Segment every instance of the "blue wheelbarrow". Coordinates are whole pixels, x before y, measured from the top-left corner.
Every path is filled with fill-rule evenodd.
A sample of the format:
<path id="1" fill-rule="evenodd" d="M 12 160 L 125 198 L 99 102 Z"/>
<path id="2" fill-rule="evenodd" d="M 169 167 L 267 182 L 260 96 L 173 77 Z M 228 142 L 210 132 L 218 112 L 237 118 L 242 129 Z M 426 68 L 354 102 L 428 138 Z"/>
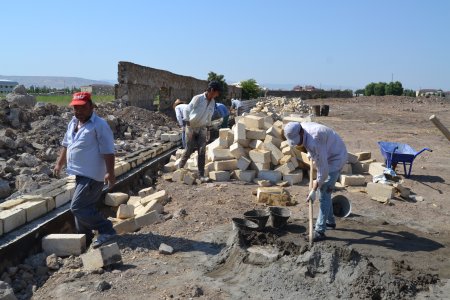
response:
<path id="1" fill-rule="evenodd" d="M 379 141 L 378 144 L 381 152 L 385 160 L 386 165 L 388 168 L 395 169 L 397 163 L 403 163 L 405 175 L 406 178 L 410 177 L 412 167 L 414 159 L 425 150 L 432 152 L 432 150 L 428 148 L 424 148 L 417 153 L 412 147 L 407 144 L 391 142 Z M 408 173 L 406 166 L 409 165 Z"/>

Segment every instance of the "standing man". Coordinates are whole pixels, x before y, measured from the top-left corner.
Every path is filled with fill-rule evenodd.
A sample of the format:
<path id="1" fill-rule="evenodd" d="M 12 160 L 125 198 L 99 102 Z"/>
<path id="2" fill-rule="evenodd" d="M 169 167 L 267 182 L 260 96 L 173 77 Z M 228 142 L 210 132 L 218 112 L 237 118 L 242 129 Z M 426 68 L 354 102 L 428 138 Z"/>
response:
<path id="1" fill-rule="evenodd" d="M 208 139 L 208 128 L 211 124 L 211 120 L 215 109 L 215 102 L 214 98 L 219 96 L 221 91 L 221 86 L 219 82 L 215 81 L 209 82 L 207 90 L 202 94 L 194 96 L 191 101 L 184 110 L 184 117 L 186 124 L 186 148 L 182 156 L 179 167 L 183 169 L 188 159 L 196 147 L 198 147 L 198 168 L 200 179 L 203 183 L 209 181 L 209 178 L 204 176 L 205 158 L 206 146 Z"/>
<path id="2" fill-rule="evenodd" d="M 70 122 L 62 143 L 62 147 L 54 171 L 54 175 L 58 176 L 62 168 L 67 161 L 67 173 L 76 176 L 76 186 L 70 208 L 75 218 L 75 223 L 78 233 L 86 234 L 86 240 L 91 241 L 93 237 L 93 230 L 97 230 L 99 234 L 93 244 L 94 249 L 104 243 L 116 234 L 111 222 L 107 219 L 96 209 L 96 205 L 100 198 L 105 182 L 110 188 L 115 184 L 116 180 L 114 172 L 114 141 L 113 134 L 107 122 L 95 114 L 94 105 L 89 92 L 79 92 L 74 94 L 70 104 L 73 108 L 74 116 Z"/>
<path id="3" fill-rule="evenodd" d="M 319 241 L 326 238 L 325 234 L 326 228 L 335 229 L 336 227 L 331 198 L 331 194 L 338 179 L 342 168 L 347 161 L 348 155 L 346 147 L 343 141 L 337 133 L 330 128 L 320 124 L 312 122 L 289 122 L 284 129 L 284 134 L 290 146 L 304 146 L 312 158 L 316 165 L 317 171 L 317 179 L 313 181 L 313 191 L 319 191 L 320 208 L 314 231 L 314 241 Z M 308 197 L 309 202 L 315 200 Z"/>
<path id="4" fill-rule="evenodd" d="M 230 113 L 228 109 L 224 104 L 220 103 L 216 103 L 216 106 L 215 111 L 219 113 L 222 118 L 222 123 L 220 128 L 228 128 L 228 122 Z"/>
<path id="5" fill-rule="evenodd" d="M 184 111 L 187 106 L 182 100 L 178 99 L 174 102 L 173 107 L 175 111 L 177 122 L 180 127 L 182 130 L 182 146 L 184 150 L 186 147 L 185 127 L 184 115 Z"/>

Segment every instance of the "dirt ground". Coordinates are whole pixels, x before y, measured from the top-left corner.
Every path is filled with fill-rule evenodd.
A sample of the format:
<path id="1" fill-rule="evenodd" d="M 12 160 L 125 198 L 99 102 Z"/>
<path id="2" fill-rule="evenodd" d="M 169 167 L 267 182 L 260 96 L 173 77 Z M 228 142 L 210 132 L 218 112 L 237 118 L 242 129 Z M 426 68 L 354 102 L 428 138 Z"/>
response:
<path id="1" fill-rule="evenodd" d="M 117 238 L 122 254 L 123 264 L 110 267 L 103 271 L 89 272 L 83 271 L 78 258 L 64 259 L 64 267 L 52 274 L 47 282 L 33 294 L 33 299 L 63 298 L 68 299 L 184 299 L 192 298 L 213 299 L 448 299 L 450 294 L 450 231 L 447 223 L 450 213 L 450 143 L 427 118 L 436 113 L 444 125 L 450 128 L 450 100 L 395 97 L 362 97 L 350 99 L 310 100 L 308 104 L 330 104 L 330 115 L 315 120 L 335 129 L 342 136 L 350 152 L 369 151 L 378 162 L 383 160 L 377 145 L 378 140 L 407 143 L 417 150 L 428 147 L 434 152 L 424 152 L 414 160 L 411 177 L 404 180 L 404 185 L 424 199 L 418 202 L 395 199 L 388 206 L 372 200 L 367 194 L 355 188 L 337 192 L 348 197 L 352 203 L 352 214 L 346 218 L 337 220 L 337 229 L 328 231 L 326 240 L 314 244 L 310 250 L 304 237 L 308 224 L 308 207 L 304 200 L 307 194 L 308 178 L 299 185 L 287 188 L 299 204 L 290 208 L 292 215 L 287 226 L 281 230 L 268 229 L 264 232 L 240 234 L 232 230 L 231 217 L 241 217 L 246 210 L 263 207 L 256 203 L 252 193 L 258 186 L 235 181 L 189 186 L 157 179 L 156 189 L 166 189 L 172 200 L 165 207 L 166 221 Z M 269 253 L 276 253 L 273 261 L 250 255 L 245 249 L 250 246 L 257 246 Z M 158 253 L 161 242 L 172 246 L 175 251 L 171 256 Z M 318 206 L 317 202 L 313 210 L 317 216 Z M 368 183 L 372 176 L 366 175 Z M 404 172 L 398 167 L 399 175 Z"/>

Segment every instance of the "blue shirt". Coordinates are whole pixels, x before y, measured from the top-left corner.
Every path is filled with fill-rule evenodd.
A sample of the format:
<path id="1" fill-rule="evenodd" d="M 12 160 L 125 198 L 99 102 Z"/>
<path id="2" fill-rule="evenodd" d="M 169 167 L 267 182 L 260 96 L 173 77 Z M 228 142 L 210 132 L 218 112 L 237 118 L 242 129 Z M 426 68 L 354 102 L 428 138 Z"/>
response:
<path id="1" fill-rule="evenodd" d="M 320 187 L 328 177 L 329 173 L 332 172 L 340 171 L 347 161 L 348 155 L 346 147 L 343 141 L 337 133 L 332 129 L 320 124 L 312 122 L 302 122 L 301 125 L 304 130 L 303 140 L 303 144 L 312 157 L 317 167 L 317 180 Z"/>
<path id="2" fill-rule="evenodd" d="M 215 110 L 220 114 L 222 118 L 228 116 L 229 116 L 229 111 L 227 107 L 224 104 L 220 103 L 216 103 L 216 106 Z"/>
<path id="3" fill-rule="evenodd" d="M 90 119 L 75 132 L 79 120 L 73 117 L 68 126 L 68 128 L 61 145 L 67 148 L 67 173 L 71 175 L 78 175 L 87 177 L 103 183 L 106 172 L 106 166 L 103 154 L 114 154 L 114 138 L 111 129 L 106 121 L 93 113 Z"/>

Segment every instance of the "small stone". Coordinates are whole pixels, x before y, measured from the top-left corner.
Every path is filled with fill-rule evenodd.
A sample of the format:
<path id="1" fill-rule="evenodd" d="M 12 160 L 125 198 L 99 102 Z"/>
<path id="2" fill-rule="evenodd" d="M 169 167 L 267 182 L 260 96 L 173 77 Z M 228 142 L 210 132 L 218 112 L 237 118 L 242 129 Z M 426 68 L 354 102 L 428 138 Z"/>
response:
<path id="1" fill-rule="evenodd" d="M 170 246 L 166 244 L 162 243 L 161 244 L 159 248 L 159 253 L 164 254 L 170 255 L 174 253 L 173 247 Z"/>
<path id="2" fill-rule="evenodd" d="M 50 254 L 46 259 L 46 263 L 47 267 L 51 270 L 58 270 L 60 267 L 59 258 L 54 254 Z"/>
<path id="3" fill-rule="evenodd" d="M 191 294 L 192 297 L 199 297 L 203 295 L 204 295 L 204 293 L 202 289 L 203 288 L 197 287 L 199 286 L 194 286 Z"/>
<path id="4" fill-rule="evenodd" d="M 107 290 L 111 288 L 111 284 L 105 281 L 100 281 L 97 285 L 96 290 L 102 292 L 100 291 L 104 291 Z"/>

